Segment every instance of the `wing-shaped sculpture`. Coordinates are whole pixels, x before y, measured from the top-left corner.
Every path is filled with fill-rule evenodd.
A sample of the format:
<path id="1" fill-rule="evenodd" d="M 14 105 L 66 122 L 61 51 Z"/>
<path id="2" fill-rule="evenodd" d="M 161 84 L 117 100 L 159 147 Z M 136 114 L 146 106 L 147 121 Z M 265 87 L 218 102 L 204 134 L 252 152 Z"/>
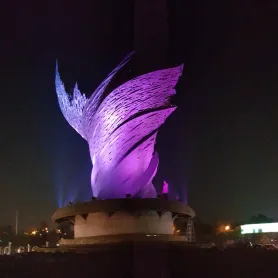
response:
<path id="1" fill-rule="evenodd" d="M 183 66 L 151 72 L 133 79 L 123 84 L 104 97 L 104 92 L 111 80 L 117 72 L 121 68 L 132 58 L 130 54 L 123 61 L 99 86 L 89 99 L 80 93 L 76 85 L 72 97 L 67 94 L 58 72 L 56 70 L 56 89 L 60 107 L 64 116 L 69 123 L 88 143 L 93 166 L 91 180 L 93 195 L 101 199 L 114 198 L 121 198 L 128 194 L 141 197 L 156 197 L 156 192 L 152 184 L 152 180 L 156 173 L 159 161 L 158 154 L 153 152 L 157 133 L 159 128 L 176 108 L 170 104 L 170 98 L 175 92 L 174 88 L 182 72 Z"/>
<path id="2" fill-rule="evenodd" d="M 83 128 L 82 123 L 83 110 L 86 103 L 87 103 L 87 99 L 85 95 L 84 94 L 82 95 L 78 89 L 77 82 L 76 84 L 72 96 L 68 94 L 65 90 L 65 88 L 58 71 L 58 62 L 56 65 L 56 74 L 55 79 L 56 91 L 60 108 L 65 118 L 72 127 L 84 138 Z"/>

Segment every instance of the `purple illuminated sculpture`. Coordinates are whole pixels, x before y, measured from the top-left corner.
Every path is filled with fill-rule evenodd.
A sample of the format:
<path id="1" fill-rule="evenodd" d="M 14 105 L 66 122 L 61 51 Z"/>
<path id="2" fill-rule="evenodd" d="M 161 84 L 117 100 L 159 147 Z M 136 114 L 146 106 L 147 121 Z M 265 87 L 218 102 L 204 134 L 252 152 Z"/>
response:
<path id="1" fill-rule="evenodd" d="M 59 103 L 62 113 L 70 125 L 88 142 L 93 168 L 91 176 L 92 194 L 100 199 L 123 198 L 129 193 L 132 197 L 141 197 L 152 198 L 157 196 L 152 180 L 156 173 L 159 161 L 158 156 L 154 149 L 157 133 L 159 128 L 177 107 L 170 104 L 170 97 L 175 94 L 175 86 L 182 72 L 183 66 L 152 72 L 138 77 L 123 84 L 108 94 L 105 91 L 109 83 L 116 73 L 131 59 L 131 54 L 123 60 L 97 88 L 88 100 L 85 95 L 80 93 L 76 84 L 72 96 L 67 94 L 56 67 L 56 89 Z"/>

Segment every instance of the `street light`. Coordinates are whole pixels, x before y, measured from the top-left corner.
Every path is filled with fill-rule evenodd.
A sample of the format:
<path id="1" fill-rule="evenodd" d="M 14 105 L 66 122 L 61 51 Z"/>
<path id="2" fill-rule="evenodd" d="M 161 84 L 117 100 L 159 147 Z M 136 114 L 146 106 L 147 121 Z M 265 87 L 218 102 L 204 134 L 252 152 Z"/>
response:
<path id="1" fill-rule="evenodd" d="M 230 226 L 228 225 L 226 226 L 225 227 L 225 231 L 229 231 L 230 230 Z"/>

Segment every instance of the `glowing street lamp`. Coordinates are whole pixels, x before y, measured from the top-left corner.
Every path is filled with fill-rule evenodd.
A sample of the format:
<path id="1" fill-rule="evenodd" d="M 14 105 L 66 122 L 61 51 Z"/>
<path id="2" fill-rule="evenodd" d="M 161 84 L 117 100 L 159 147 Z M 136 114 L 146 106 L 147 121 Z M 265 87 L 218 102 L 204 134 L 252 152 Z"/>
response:
<path id="1" fill-rule="evenodd" d="M 225 233 L 232 231 L 231 228 L 231 226 L 229 225 L 222 225 L 217 228 L 217 232 L 218 234 Z"/>

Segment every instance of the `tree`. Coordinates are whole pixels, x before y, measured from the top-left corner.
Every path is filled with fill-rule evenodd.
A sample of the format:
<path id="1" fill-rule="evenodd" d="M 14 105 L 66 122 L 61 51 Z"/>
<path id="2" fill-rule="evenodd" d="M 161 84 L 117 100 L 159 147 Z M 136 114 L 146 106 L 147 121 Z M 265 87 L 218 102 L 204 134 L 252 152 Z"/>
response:
<path id="1" fill-rule="evenodd" d="M 250 218 L 250 223 L 253 224 L 268 223 L 274 222 L 272 221 L 274 220 L 262 214 L 257 214 L 259 215 L 253 216 Z"/>

